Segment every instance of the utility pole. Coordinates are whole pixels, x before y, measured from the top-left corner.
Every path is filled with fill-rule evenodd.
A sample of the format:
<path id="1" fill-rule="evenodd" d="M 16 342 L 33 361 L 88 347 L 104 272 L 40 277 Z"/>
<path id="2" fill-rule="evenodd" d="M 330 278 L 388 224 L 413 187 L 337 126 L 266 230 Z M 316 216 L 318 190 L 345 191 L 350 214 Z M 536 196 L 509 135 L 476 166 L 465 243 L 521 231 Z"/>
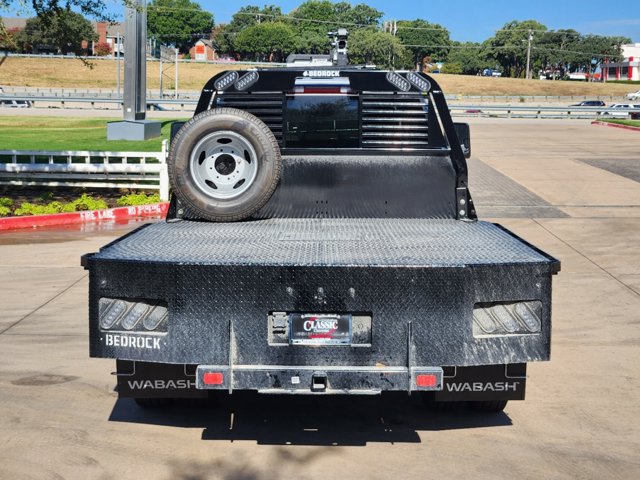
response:
<path id="1" fill-rule="evenodd" d="M 529 29 L 528 42 L 527 52 L 526 73 L 526 79 L 529 80 L 532 78 L 530 68 L 531 53 L 531 49 L 533 37 L 533 31 Z"/>

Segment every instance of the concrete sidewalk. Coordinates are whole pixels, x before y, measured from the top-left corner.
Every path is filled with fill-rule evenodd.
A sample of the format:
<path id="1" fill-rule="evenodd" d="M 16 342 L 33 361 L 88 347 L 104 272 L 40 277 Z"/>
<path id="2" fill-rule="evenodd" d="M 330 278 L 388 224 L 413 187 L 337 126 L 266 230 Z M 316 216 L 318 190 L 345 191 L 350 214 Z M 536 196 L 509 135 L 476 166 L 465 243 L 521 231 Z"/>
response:
<path id="1" fill-rule="evenodd" d="M 426 412 L 413 395 L 360 398 L 288 398 L 235 394 L 215 404 L 197 403 L 149 413 L 127 400 L 116 401 L 113 360 L 88 359 L 87 276 L 79 265 L 79 255 L 93 251 L 133 227 L 44 230 L 0 233 L 0 273 L 3 279 L 0 298 L 0 478 L 223 478 L 227 479 L 352 478 L 636 478 L 640 472 L 640 378 L 640 183 L 631 178 L 640 172 L 640 134 L 601 128 L 579 122 L 473 119 L 472 190 L 481 218 L 491 217 L 562 261 L 562 271 L 554 280 L 552 362 L 530 365 L 527 400 L 508 404 L 505 414 L 481 417 L 464 411 L 442 414 Z"/>

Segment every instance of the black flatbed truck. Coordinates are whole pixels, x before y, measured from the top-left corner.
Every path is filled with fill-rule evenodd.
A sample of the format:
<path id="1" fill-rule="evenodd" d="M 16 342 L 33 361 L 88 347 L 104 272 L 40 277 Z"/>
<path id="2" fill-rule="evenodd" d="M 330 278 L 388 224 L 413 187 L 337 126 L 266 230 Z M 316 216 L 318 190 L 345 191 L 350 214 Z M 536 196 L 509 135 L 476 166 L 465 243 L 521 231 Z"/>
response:
<path id="1" fill-rule="evenodd" d="M 256 390 L 263 393 L 340 394 L 375 394 L 387 391 L 422 392 L 435 402 L 468 401 L 479 410 L 500 411 L 508 401 L 525 398 L 527 362 L 550 360 L 552 276 L 560 270 L 559 262 L 499 225 L 478 221 L 469 189 L 466 159 L 470 150 L 469 126 L 453 123 L 442 91 L 432 77 L 416 72 L 388 72 L 350 67 L 223 71 L 204 86 L 193 120 L 174 126 L 170 165 L 174 194 L 166 222 L 144 226 L 81 259 L 89 274 L 90 355 L 117 360 L 117 394 L 149 404 L 146 399 L 207 396 L 210 391 Z M 239 190 L 258 181 L 263 196 L 247 208 L 237 204 Z M 270 169 L 271 178 L 260 179 L 260 173 Z M 220 208 L 209 209 L 208 198 Z"/>

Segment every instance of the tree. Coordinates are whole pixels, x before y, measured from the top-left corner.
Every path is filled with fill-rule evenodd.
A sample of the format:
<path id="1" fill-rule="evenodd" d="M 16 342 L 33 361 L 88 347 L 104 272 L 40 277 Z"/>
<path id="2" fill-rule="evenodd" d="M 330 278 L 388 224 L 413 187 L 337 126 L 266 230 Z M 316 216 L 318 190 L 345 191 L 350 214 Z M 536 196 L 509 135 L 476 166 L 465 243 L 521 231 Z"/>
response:
<path id="1" fill-rule="evenodd" d="M 582 52 L 577 56 L 576 61 L 584 71 L 590 74 L 589 78 L 593 80 L 592 72 L 598 67 L 602 65 L 607 58 L 613 62 L 621 60 L 622 58 L 621 46 L 626 43 L 632 43 L 628 37 L 588 35 L 581 38 L 577 45 L 578 51 Z"/>
<path id="2" fill-rule="evenodd" d="M 630 43 L 630 39 L 623 37 L 614 37 L 594 35 L 583 35 L 572 29 L 562 29 L 555 31 L 551 31 L 540 34 L 532 50 L 533 65 L 537 68 L 552 72 L 562 79 L 568 72 L 580 71 L 590 74 L 608 58 L 611 61 L 618 61 L 622 59 L 621 50 L 621 44 Z"/>
<path id="3" fill-rule="evenodd" d="M 15 42 L 22 51 L 29 51 L 47 49 L 52 49 L 62 54 L 72 53 L 81 54 L 83 50 L 83 41 L 89 42 L 97 39 L 97 35 L 92 24 L 81 15 L 68 9 L 61 9 L 44 19 L 39 17 L 28 19 L 25 28 L 15 36 Z"/>
<path id="4" fill-rule="evenodd" d="M 292 27 L 281 22 L 268 22 L 255 25 L 246 29 L 239 33 L 235 41 L 235 49 L 248 57 L 253 56 L 256 61 L 283 61 L 286 55 L 291 52 L 293 42 L 295 33 Z"/>
<path id="5" fill-rule="evenodd" d="M 474 75 L 491 65 L 491 61 L 487 59 L 487 50 L 482 44 L 470 42 L 453 42 L 452 47 L 447 57 L 447 62 L 445 66 L 452 63 L 460 66 L 461 73 L 467 75 Z"/>
<path id="6" fill-rule="evenodd" d="M 541 34 L 533 49 L 533 55 L 535 67 L 544 71 L 550 72 L 554 79 L 557 77 L 561 78 L 565 76 L 567 69 L 571 70 L 573 65 L 579 63 L 579 55 L 580 44 L 582 37 L 580 33 L 572 29 L 559 29 L 561 30 L 545 32 Z"/>
<path id="7" fill-rule="evenodd" d="M 358 4 L 354 6 L 346 2 L 333 3 L 327 0 L 308 0 L 300 5 L 289 14 L 293 26 L 296 32 L 296 52 L 317 54 L 328 53 L 330 47 L 327 33 L 340 27 L 347 27 L 351 35 L 360 28 L 377 27 L 384 13 L 364 4 Z"/>
<path id="8" fill-rule="evenodd" d="M 376 9 L 365 4 L 359 4 L 352 6 L 347 3 L 340 3 L 335 5 L 336 10 L 338 10 L 338 19 L 344 23 L 346 27 L 363 26 L 378 26 L 384 13 Z M 340 9 L 341 5 L 345 5 L 347 6 Z"/>
<path id="9" fill-rule="evenodd" d="M 70 10 L 73 8 L 80 11 L 84 15 L 100 20 L 107 21 L 115 21 L 115 17 L 107 11 L 105 0 L 4 0 L 0 0 L 0 9 L 8 9 L 13 6 L 24 7 L 28 5 L 33 9 L 36 14 L 44 23 L 48 23 L 50 18 L 64 10 Z"/>
<path id="10" fill-rule="evenodd" d="M 412 53 L 414 66 L 420 64 L 425 57 L 430 57 L 435 61 L 444 61 L 447 57 L 451 43 L 449 31 L 440 25 L 428 22 L 421 19 L 411 21 L 403 20 L 397 22 L 397 36 L 410 52 Z"/>
<path id="11" fill-rule="evenodd" d="M 449 62 L 445 64 L 444 64 L 440 72 L 444 74 L 454 74 L 458 75 L 463 73 L 463 69 L 461 64 L 456 62 Z"/>
<path id="12" fill-rule="evenodd" d="M 0 17 L 0 49 L 7 51 L 14 51 L 17 49 L 17 45 L 15 39 L 20 30 L 19 28 L 13 28 L 7 29 L 4 25 Z"/>
<path id="13" fill-rule="evenodd" d="M 214 19 L 212 14 L 203 10 L 199 4 L 188 0 L 152 0 L 147 7 L 147 27 L 149 36 L 157 38 L 161 44 L 173 45 L 181 51 L 186 52 L 198 38 L 198 34 L 210 35 L 214 25 Z"/>
<path id="14" fill-rule="evenodd" d="M 383 68 L 391 68 L 398 65 L 405 66 L 410 57 L 398 38 L 388 33 L 377 31 L 373 29 L 358 29 L 350 37 L 349 50 L 348 54 L 351 63 L 358 64 L 374 64 Z"/>
<path id="15" fill-rule="evenodd" d="M 488 43 L 491 49 L 490 53 L 491 57 L 497 61 L 501 67 L 504 75 L 517 78 L 523 77 L 525 73 L 528 41 L 530 33 L 533 35 L 532 48 L 532 62 L 536 61 L 536 52 L 535 47 L 539 44 L 541 36 L 548 30 L 546 26 L 534 20 L 520 21 L 513 21 L 506 24 L 497 32 L 495 36 L 489 39 Z"/>
<path id="16" fill-rule="evenodd" d="M 241 8 L 234 14 L 230 23 L 221 27 L 214 32 L 212 38 L 222 53 L 234 55 L 238 53 L 235 46 L 236 38 L 240 33 L 246 29 L 262 23 L 281 21 L 282 13 L 280 7 L 272 5 L 268 5 L 262 8 L 255 6 L 246 6 Z"/>
<path id="17" fill-rule="evenodd" d="M 111 54 L 112 52 L 112 47 L 109 43 L 105 42 L 99 42 L 101 43 L 97 43 L 94 47 L 94 54 L 97 56 L 106 56 Z"/>

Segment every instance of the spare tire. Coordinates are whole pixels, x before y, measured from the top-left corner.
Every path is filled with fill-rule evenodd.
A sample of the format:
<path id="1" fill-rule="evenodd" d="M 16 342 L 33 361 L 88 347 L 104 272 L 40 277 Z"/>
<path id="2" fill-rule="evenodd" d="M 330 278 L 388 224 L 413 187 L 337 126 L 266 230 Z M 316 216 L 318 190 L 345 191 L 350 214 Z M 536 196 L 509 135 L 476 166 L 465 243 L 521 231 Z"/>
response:
<path id="1" fill-rule="evenodd" d="M 251 216 L 267 202 L 277 186 L 281 172 L 281 156 L 277 141 L 270 129 L 257 117 L 241 110 L 230 108 L 217 108 L 200 113 L 184 124 L 174 138 L 167 163 L 171 187 L 174 193 L 183 205 L 186 217 L 219 222 L 243 220 Z"/>

